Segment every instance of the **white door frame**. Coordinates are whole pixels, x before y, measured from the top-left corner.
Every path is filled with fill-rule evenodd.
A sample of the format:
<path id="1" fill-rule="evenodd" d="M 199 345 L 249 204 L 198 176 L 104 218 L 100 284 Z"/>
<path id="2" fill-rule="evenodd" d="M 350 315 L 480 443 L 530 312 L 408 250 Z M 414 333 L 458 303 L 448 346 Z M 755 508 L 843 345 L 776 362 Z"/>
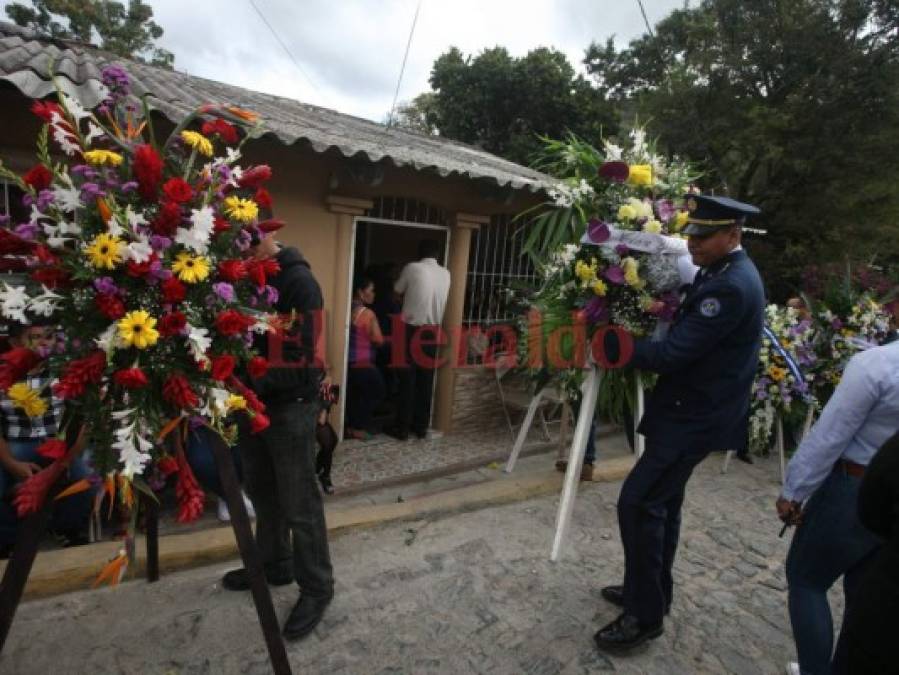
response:
<path id="1" fill-rule="evenodd" d="M 353 220 L 347 286 L 351 295 L 347 300 L 346 313 L 344 317 L 344 352 L 342 356 L 343 364 L 343 376 L 341 384 L 340 409 L 341 428 L 338 432 L 338 437 L 342 442 L 345 423 L 348 374 L 349 340 L 349 334 L 351 327 L 352 295 L 352 286 L 355 264 L 355 254 L 357 230 L 359 222 L 438 231 L 446 234 L 446 240 L 444 254 L 444 262 L 448 264 L 449 249 L 451 237 L 451 227 L 442 225 L 421 223 L 363 216 L 354 216 Z M 432 394 L 431 418 L 433 419 L 433 400 L 436 387 L 436 378 L 433 379 Z"/>

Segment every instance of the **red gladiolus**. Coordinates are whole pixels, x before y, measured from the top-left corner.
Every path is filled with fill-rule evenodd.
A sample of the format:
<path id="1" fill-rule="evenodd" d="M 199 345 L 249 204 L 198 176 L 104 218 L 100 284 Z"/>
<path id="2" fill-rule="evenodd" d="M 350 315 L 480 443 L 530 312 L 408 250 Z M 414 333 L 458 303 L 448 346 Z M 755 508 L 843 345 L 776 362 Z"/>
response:
<path id="1" fill-rule="evenodd" d="M 16 347 L 0 355 L 0 389 L 5 391 L 15 383 L 22 380 L 28 372 L 38 365 L 43 360 L 38 354 L 30 349 L 22 347 Z"/>
<path id="2" fill-rule="evenodd" d="M 53 265 L 58 264 L 59 258 L 54 254 L 50 250 L 45 244 L 37 244 L 34 248 L 34 254 L 40 263 L 47 265 Z"/>
<path id="3" fill-rule="evenodd" d="M 227 383 L 230 388 L 245 399 L 247 403 L 247 407 L 254 412 L 264 412 L 265 406 L 258 398 L 255 393 L 234 376 L 227 378 Z"/>
<path id="4" fill-rule="evenodd" d="M 31 271 L 30 276 L 33 280 L 46 286 L 51 289 L 66 286 L 71 280 L 71 275 L 66 271 L 57 267 L 45 267 L 37 269 Z"/>
<path id="5" fill-rule="evenodd" d="M 19 484 L 16 490 L 13 502 L 18 516 L 21 518 L 39 510 L 44 503 L 51 487 L 59 478 L 66 468 L 65 462 L 58 460 Z"/>
<path id="6" fill-rule="evenodd" d="M 218 134 L 223 141 L 227 144 L 236 144 L 239 140 L 238 130 L 235 126 L 222 119 L 216 119 L 213 121 L 208 121 L 203 124 L 200 131 L 207 136 Z"/>
<path id="7" fill-rule="evenodd" d="M 270 420 L 264 413 L 256 412 L 250 420 L 251 426 L 251 432 L 254 434 L 260 433 L 270 426 Z"/>
<path id="8" fill-rule="evenodd" d="M 162 337 L 169 337 L 180 334 L 184 329 L 186 325 L 186 317 L 181 311 L 174 311 L 164 315 L 160 319 L 157 325 L 157 330 Z"/>
<path id="9" fill-rule="evenodd" d="M 244 171 L 241 177 L 238 181 L 239 186 L 242 188 L 258 189 L 262 184 L 271 178 L 272 174 L 271 168 L 266 165 L 258 165 Z"/>
<path id="10" fill-rule="evenodd" d="M 242 314 L 236 310 L 231 309 L 220 312 L 215 319 L 215 327 L 220 334 L 227 337 L 235 336 L 245 331 L 255 324 L 255 319 Z"/>
<path id="11" fill-rule="evenodd" d="M 190 185 L 184 180 L 178 177 L 170 179 L 163 184 L 162 189 L 166 197 L 173 202 L 180 204 L 189 201 L 193 196 L 193 191 Z"/>
<path id="12" fill-rule="evenodd" d="M 284 221 L 276 219 L 270 219 L 266 220 L 260 221 L 256 224 L 257 229 L 262 232 L 267 234 L 270 233 L 275 232 L 283 228 L 286 224 Z"/>
<path id="13" fill-rule="evenodd" d="M 98 293 L 95 297 L 94 301 L 97 308 L 105 317 L 111 320 L 117 320 L 123 317 L 126 312 L 125 304 L 117 297 L 113 295 L 102 293 Z"/>
<path id="14" fill-rule="evenodd" d="M 33 188 L 34 190 L 39 191 L 49 188 L 52 181 L 52 173 L 44 164 L 37 164 L 23 176 L 23 182 Z"/>
<path id="15" fill-rule="evenodd" d="M 53 116 L 55 112 L 60 118 L 65 121 L 65 116 L 63 111 L 59 105 L 56 102 L 35 100 L 31 107 L 31 111 L 47 123 L 53 123 Z"/>
<path id="16" fill-rule="evenodd" d="M 138 366 L 120 370 L 114 373 L 113 379 L 116 384 L 128 389 L 139 389 L 148 385 L 149 381 L 145 373 Z"/>
<path id="17" fill-rule="evenodd" d="M 172 276 L 162 282 L 160 286 L 165 302 L 170 303 L 177 303 L 181 302 L 185 299 L 187 290 L 185 285 L 176 277 Z"/>
<path id="18" fill-rule="evenodd" d="M 214 219 L 213 236 L 216 236 L 231 229 L 231 224 L 225 219 L 221 217 L 217 216 Z"/>
<path id="19" fill-rule="evenodd" d="M 170 403 L 181 409 L 188 409 L 196 407 L 199 403 L 199 399 L 196 393 L 192 390 L 188 381 L 182 374 L 175 374 L 168 377 L 163 386 L 163 398 Z"/>
<path id="20" fill-rule="evenodd" d="M 35 243 L 27 240 L 23 239 L 6 228 L 0 228 L 0 253 L 7 255 L 16 254 L 26 254 L 32 252 L 36 247 Z"/>
<path id="21" fill-rule="evenodd" d="M 176 485 L 176 493 L 179 509 L 176 519 L 180 524 L 194 521 L 201 515 L 204 507 L 205 496 L 184 456 L 183 452 L 179 452 L 177 460 L 178 468 L 178 479 Z"/>
<path id="22" fill-rule="evenodd" d="M 178 461 L 170 455 L 166 455 L 157 461 L 156 465 L 159 470 L 166 478 L 179 471 Z"/>
<path id="23" fill-rule="evenodd" d="M 226 355 L 213 356 L 211 359 L 211 377 L 217 381 L 223 381 L 231 375 L 236 365 L 236 360 L 234 356 L 226 354 Z"/>
<path id="24" fill-rule="evenodd" d="M 162 204 L 156 216 L 151 223 L 151 227 L 154 233 L 158 235 L 169 237 L 173 236 L 178 228 L 183 222 L 183 215 L 180 206 L 176 202 L 167 201 Z"/>
<path id="25" fill-rule="evenodd" d="M 262 377 L 267 373 L 269 366 L 268 361 L 263 357 L 259 356 L 255 356 L 248 361 L 247 370 L 249 374 L 254 380 Z"/>
<path id="26" fill-rule="evenodd" d="M 163 174 L 163 161 L 154 148 L 148 144 L 141 144 L 135 150 L 132 163 L 132 173 L 138 184 L 138 192 L 144 200 L 149 201 L 155 200 Z"/>
<path id="27" fill-rule="evenodd" d="M 247 270 L 244 262 L 240 260 L 233 259 L 221 261 L 218 265 L 218 275 L 224 280 L 230 282 L 235 282 L 247 276 Z"/>
<path id="28" fill-rule="evenodd" d="M 65 368 L 59 382 L 53 385 L 53 391 L 60 398 L 65 399 L 76 398 L 83 394 L 88 384 L 95 384 L 100 382 L 106 365 L 106 354 L 102 351 L 96 351 L 81 359 L 71 361 Z"/>
<path id="29" fill-rule="evenodd" d="M 261 207 L 267 209 L 272 209 L 272 201 L 270 193 L 264 187 L 260 187 L 256 192 L 254 196 L 254 201 Z"/>
<path id="30" fill-rule="evenodd" d="M 65 441 L 60 439 L 48 439 L 41 444 L 35 451 L 41 456 L 53 460 L 58 460 L 64 458 L 67 452 L 68 447 Z"/>
<path id="31" fill-rule="evenodd" d="M 280 270 L 280 265 L 275 259 L 271 258 L 264 260 L 251 260 L 246 263 L 247 272 L 249 277 L 254 281 L 259 288 L 263 288 L 266 285 L 268 277 L 277 274 Z"/>

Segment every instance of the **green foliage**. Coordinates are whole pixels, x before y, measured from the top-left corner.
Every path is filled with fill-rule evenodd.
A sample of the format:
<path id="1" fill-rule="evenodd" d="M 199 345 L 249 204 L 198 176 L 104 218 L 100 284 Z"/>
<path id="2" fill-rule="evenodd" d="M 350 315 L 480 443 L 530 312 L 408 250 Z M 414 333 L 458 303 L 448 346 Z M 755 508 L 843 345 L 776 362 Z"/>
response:
<path id="1" fill-rule="evenodd" d="M 174 56 L 171 52 L 154 46 L 154 41 L 162 36 L 164 30 L 152 20 L 153 12 L 152 7 L 141 0 L 129 0 L 127 6 L 113 0 L 31 0 L 31 6 L 19 3 L 12 3 L 5 8 L 10 19 L 20 26 L 28 27 L 51 37 L 75 40 L 91 44 L 95 33 L 100 37 L 100 48 L 118 55 L 172 70 L 174 63 Z"/>

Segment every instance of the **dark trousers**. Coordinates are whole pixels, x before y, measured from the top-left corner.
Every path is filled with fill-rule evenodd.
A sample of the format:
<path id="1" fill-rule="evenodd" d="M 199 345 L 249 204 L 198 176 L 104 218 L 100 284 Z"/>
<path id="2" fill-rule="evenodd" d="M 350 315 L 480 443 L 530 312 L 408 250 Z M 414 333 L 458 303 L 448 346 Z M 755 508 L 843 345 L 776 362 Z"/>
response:
<path id="1" fill-rule="evenodd" d="M 642 624 L 660 623 L 673 598 L 672 568 L 679 538 L 682 507 L 686 485 L 696 465 L 707 455 L 708 451 L 670 445 L 647 438 L 646 449 L 623 484 L 618 503 L 619 527 L 625 555 L 624 597 L 626 613 L 637 617 Z"/>
<path id="2" fill-rule="evenodd" d="M 294 402 L 269 406 L 267 412 L 272 424 L 264 431 L 255 435 L 250 433 L 248 424 L 241 422 L 240 446 L 246 489 L 256 511 L 256 538 L 267 573 L 282 576 L 291 570 L 303 593 L 315 597 L 330 596 L 333 592 L 333 576 L 329 553 L 323 503 L 316 476 L 315 459 L 315 419 L 320 408 L 318 403 Z"/>
<path id="3" fill-rule="evenodd" d="M 398 430 L 405 431 L 411 429 L 418 433 L 425 433 L 429 426 L 435 368 L 431 367 L 437 354 L 437 346 L 428 344 L 420 345 L 418 349 L 413 349 L 413 338 L 419 331 L 424 332 L 424 337 L 431 342 L 441 328 L 437 326 L 424 326 L 418 327 L 405 324 L 405 363 L 397 369 L 399 392 L 395 425 Z"/>
<path id="4" fill-rule="evenodd" d="M 862 525 L 857 514 L 857 499 L 861 478 L 848 475 L 837 466 L 807 503 L 802 524 L 796 529 L 786 561 L 789 610 L 802 675 L 828 675 L 831 671 L 831 658 L 833 650 L 833 621 L 827 596 L 829 589 L 843 576 L 845 603 L 844 616 L 848 618 L 852 613 L 856 590 L 881 541 Z"/>
<path id="5" fill-rule="evenodd" d="M 372 431 L 372 414 L 377 405 L 384 399 L 386 392 L 384 380 L 379 370 L 372 363 L 362 365 L 350 365 L 348 375 L 347 410 L 347 426 L 353 429 L 368 431 Z"/>

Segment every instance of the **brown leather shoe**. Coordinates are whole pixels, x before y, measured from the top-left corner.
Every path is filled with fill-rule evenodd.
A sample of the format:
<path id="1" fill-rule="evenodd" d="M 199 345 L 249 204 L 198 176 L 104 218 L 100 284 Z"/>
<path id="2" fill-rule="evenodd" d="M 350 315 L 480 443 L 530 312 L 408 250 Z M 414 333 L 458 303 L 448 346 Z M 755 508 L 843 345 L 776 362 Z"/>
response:
<path id="1" fill-rule="evenodd" d="M 592 482 L 594 473 L 594 465 L 585 463 L 582 467 L 580 477 L 580 481 L 588 481 Z"/>

